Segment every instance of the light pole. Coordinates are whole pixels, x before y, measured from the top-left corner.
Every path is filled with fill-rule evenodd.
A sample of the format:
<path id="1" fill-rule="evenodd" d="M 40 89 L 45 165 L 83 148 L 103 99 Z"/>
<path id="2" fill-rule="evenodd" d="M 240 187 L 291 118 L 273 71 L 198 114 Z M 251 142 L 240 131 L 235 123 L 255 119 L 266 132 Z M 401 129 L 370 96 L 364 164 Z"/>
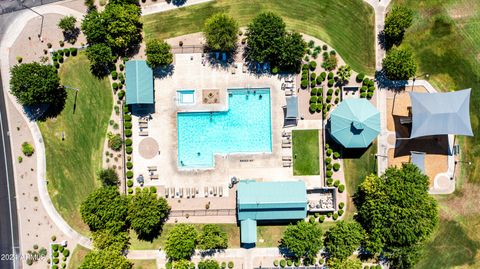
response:
<path id="1" fill-rule="evenodd" d="M 413 93 L 414 86 L 416 79 L 424 76 L 428 79 L 430 75 L 431 74 L 425 73 L 419 76 L 414 76 L 413 79 L 412 87 L 412 91 Z"/>

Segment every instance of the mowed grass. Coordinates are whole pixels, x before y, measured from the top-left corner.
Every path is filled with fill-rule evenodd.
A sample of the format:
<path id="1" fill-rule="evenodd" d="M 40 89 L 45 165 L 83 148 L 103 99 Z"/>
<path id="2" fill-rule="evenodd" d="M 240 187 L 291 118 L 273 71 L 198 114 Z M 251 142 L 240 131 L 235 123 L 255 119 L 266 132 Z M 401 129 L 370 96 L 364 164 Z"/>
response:
<path id="1" fill-rule="evenodd" d="M 71 254 L 67 269 L 77 269 L 82 263 L 84 258 L 90 251 L 90 250 L 80 245 L 77 245 Z"/>
<path id="2" fill-rule="evenodd" d="M 99 80 L 90 73 L 89 62 L 84 54 L 80 52 L 78 56 L 68 58 L 59 71 L 60 78 L 63 85 L 80 89 L 76 99 L 76 106 L 74 111 L 75 92 L 68 89 L 68 96 L 64 109 L 59 116 L 39 123 L 46 149 L 48 190 L 53 203 L 56 208 L 65 220 L 76 230 L 83 233 L 88 233 L 88 227 L 81 219 L 79 208 L 82 201 L 96 188 L 100 186 L 100 182 L 96 178 L 96 172 L 101 168 L 103 143 L 106 135 L 107 125 L 112 109 L 112 93 L 107 79 Z M 62 141 L 62 131 L 65 135 L 66 140 Z"/>
<path id="3" fill-rule="evenodd" d="M 319 157 L 319 130 L 292 130 L 292 140 L 293 162 L 293 175 L 319 175 L 320 170 Z"/>
<path id="4" fill-rule="evenodd" d="M 361 0 L 326 1 L 310 0 L 291 0 L 287 1 L 267 0 L 219 0 L 211 2 L 182 8 L 177 10 L 145 16 L 143 18 L 145 35 L 146 39 L 156 38 L 163 39 L 202 31 L 205 20 L 213 14 L 221 12 L 227 13 L 236 19 L 241 26 L 246 26 L 259 12 L 271 11 L 283 17 L 289 29 L 310 35 L 320 39 L 331 45 L 355 71 L 373 74 L 375 65 L 374 38 L 374 14 L 372 8 Z"/>
<path id="5" fill-rule="evenodd" d="M 423 257 L 417 265 L 417 269 L 470 268 L 480 268 L 480 258 L 479 254 L 480 240 L 479 232 L 480 226 L 480 210 L 478 206 L 478 193 L 480 189 L 480 128 L 479 124 L 480 102 L 480 2 L 476 0 L 427 0 L 423 1 L 407 0 L 395 0 L 393 4 L 410 6 L 416 13 L 413 25 L 406 33 L 402 46 L 408 46 L 413 49 L 419 68 L 417 74 L 430 74 L 429 81 L 438 89 L 444 91 L 459 90 L 472 87 L 472 94 L 470 104 L 470 114 L 474 137 L 459 137 L 462 147 L 462 159 L 474 163 L 470 165 L 456 166 L 462 169 L 461 175 L 457 180 L 456 194 L 444 196 L 435 196 L 439 202 L 441 215 L 439 229 L 423 249 Z"/>
<path id="6" fill-rule="evenodd" d="M 132 268 L 133 269 L 156 269 L 157 267 L 156 260 L 132 260 L 130 261 L 134 264 Z"/>

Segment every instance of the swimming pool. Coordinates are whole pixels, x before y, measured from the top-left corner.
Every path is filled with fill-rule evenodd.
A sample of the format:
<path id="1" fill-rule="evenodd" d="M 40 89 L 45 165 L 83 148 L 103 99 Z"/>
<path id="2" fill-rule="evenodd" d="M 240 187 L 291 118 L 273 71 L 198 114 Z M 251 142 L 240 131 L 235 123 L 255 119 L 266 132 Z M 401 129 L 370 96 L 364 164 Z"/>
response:
<path id="1" fill-rule="evenodd" d="M 178 104 L 183 105 L 190 105 L 195 103 L 195 91 L 193 90 L 178 90 L 177 93 L 177 100 Z"/>
<path id="2" fill-rule="evenodd" d="M 224 112 L 179 112 L 177 116 L 178 138 L 178 166 L 181 168 L 209 168 L 214 167 L 214 154 L 245 153 L 259 153 L 272 152 L 271 130 L 270 89 L 230 89 L 228 92 L 228 98 L 229 110 Z"/>

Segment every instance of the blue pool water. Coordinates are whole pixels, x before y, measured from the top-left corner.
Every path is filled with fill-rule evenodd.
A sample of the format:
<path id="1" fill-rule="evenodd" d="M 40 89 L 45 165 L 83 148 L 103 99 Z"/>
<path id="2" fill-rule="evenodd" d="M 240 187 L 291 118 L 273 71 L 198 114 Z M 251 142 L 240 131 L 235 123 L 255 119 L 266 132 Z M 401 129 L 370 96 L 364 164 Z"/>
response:
<path id="1" fill-rule="evenodd" d="M 229 94 L 228 100 L 229 106 L 229 110 L 225 112 L 189 112 L 177 114 L 178 140 L 178 166 L 181 168 L 209 168 L 214 167 L 214 154 L 243 153 L 260 153 L 272 151 L 271 130 L 270 93 L 269 89 L 239 89 L 237 90 L 228 90 Z"/>

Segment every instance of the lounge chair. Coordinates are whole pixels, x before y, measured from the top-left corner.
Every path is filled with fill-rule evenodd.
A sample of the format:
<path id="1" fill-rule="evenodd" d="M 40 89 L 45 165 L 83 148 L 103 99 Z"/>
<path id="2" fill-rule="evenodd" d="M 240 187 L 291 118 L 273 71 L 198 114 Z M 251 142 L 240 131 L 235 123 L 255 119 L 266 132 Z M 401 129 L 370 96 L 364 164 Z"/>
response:
<path id="1" fill-rule="evenodd" d="M 406 118 L 400 118 L 400 123 L 403 125 L 407 124 L 411 124 L 412 122 L 412 118 L 410 117 Z"/>
<path id="2" fill-rule="evenodd" d="M 291 144 L 289 143 L 282 143 L 282 148 L 291 148 Z"/>
<path id="3" fill-rule="evenodd" d="M 290 156 L 283 156 L 282 159 L 282 161 L 291 161 L 292 159 L 292 157 Z"/>
<path id="4" fill-rule="evenodd" d="M 158 180 L 159 179 L 159 175 L 157 174 L 153 174 L 155 175 L 151 175 L 150 178 L 152 180 Z"/>
<path id="5" fill-rule="evenodd" d="M 157 166 L 149 166 L 147 167 L 148 171 L 157 171 Z"/>
<path id="6" fill-rule="evenodd" d="M 293 95 L 293 91 L 291 90 L 285 90 L 285 96 L 292 96 Z"/>
<path id="7" fill-rule="evenodd" d="M 148 123 L 146 122 L 143 122 L 139 123 L 139 128 L 148 128 Z"/>
<path id="8" fill-rule="evenodd" d="M 287 79 L 286 77 L 284 81 L 287 83 L 293 83 L 294 82 L 294 78 L 292 77 L 287 77 Z"/>
<path id="9" fill-rule="evenodd" d="M 282 134 L 283 137 L 290 137 L 291 135 L 291 131 L 283 131 Z"/>
<path id="10" fill-rule="evenodd" d="M 282 144 L 291 144 L 292 141 L 291 140 L 287 138 L 288 139 L 282 139 Z"/>
<path id="11" fill-rule="evenodd" d="M 248 67 L 246 63 L 244 63 L 242 68 L 242 72 L 245 73 L 247 72 L 248 68 Z"/>
<path id="12" fill-rule="evenodd" d="M 186 198 L 190 198 L 190 190 L 188 187 L 186 190 Z"/>
<path id="13" fill-rule="evenodd" d="M 191 193 L 191 197 L 194 198 L 195 198 L 196 194 L 195 189 L 193 188 L 190 189 Z"/>
<path id="14" fill-rule="evenodd" d="M 204 187 L 204 196 L 207 197 L 209 196 L 209 192 L 208 187 Z"/>
<path id="15" fill-rule="evenodd" d="M 148 120 L 144 118 L 139 118 L 139 122 L 140 124 L 143 123 L 148 123 Z"/>
<path id="16" fill-rule="evenodd" d="M 165 198 L 169 198 L 169 189 L 167 188 L 165 188 L 164 191 Z"/>
<path id="17" fill-rule="evenodd" d="M 140 131 L 139 134 L 139 136 L 148 136 L 148 132 L 146 131 Z"/>
<path id="18" fill-rule="evenodd" d="M 219 197 L 223 197 L 223 188 L 221 185 L 218 190 L 219 190 Z"/>
<path id="19" fill-rule="evenodd" d="M 291 167 L 291 162 L 283 162 L 283 167 Z"/>

